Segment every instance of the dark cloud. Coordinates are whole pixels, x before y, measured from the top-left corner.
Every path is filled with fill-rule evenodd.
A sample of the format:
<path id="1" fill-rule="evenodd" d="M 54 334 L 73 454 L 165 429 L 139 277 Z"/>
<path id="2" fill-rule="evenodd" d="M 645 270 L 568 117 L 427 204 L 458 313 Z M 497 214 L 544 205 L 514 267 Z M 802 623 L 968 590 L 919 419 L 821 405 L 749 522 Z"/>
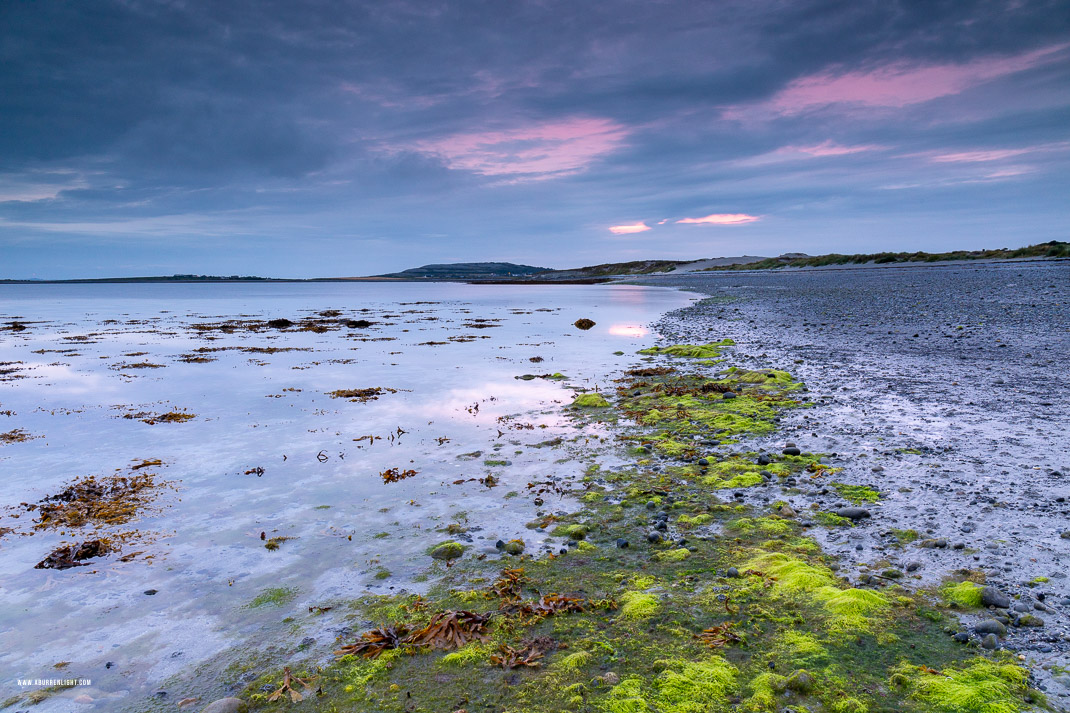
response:
<path id="1" fill-rule="evenodd" d="M 869 232 L 889 244 L 869 244 L 847 225 L 912 220 L 911 191 L 937 196 L 945 211 L 929 233 L 929 245 L 964 247 L 979 239 L 977 229 L 947 230 L 981 206 L 990 214 L 981 234 L 1008 241 L 1021 233 L 1021 213 L 1065 218 L 1066 128 L 1070 118 L 1070 10 L 1059 0 L 740 0 L 729 2 L 420 0 L 372 2 L 61 0 L 0 4 L 0 238 L 9 271 L 76 274 L 80 255 L 107 267 L 106 242 L 138 247 L 127 255 L 150 268 L 152 251 L 180 241 L 186 270 L 234 272 L 249 238 L 280 257 L 293 239 L 315 240 L 324 257 L 309 253 L 299 261 L 257 257 L 258 272 L 329 274 L 349 255 L 368 272 L 450 257 L 541 260 L 536 245 L 565 265 L 593 256 L 627 255 L 636 247 L 608 234 L 608 225 L 740 211 L 764 217 L 744 227 L 662 226 L 626 239 L 647 241 L 656 254 L 686 256 L 706 245 L 732 253 L 731 234 L 774 248 L 791 239 L 845 249 L 895 248 L 895 230 Z M 1014 196 L 1019 203 L 990 215 L 999 195 Z M 941 163 L 933 157 L 955 152 L 967 157 Z M 67 245 L 61 266 L 51 246 Z"/>

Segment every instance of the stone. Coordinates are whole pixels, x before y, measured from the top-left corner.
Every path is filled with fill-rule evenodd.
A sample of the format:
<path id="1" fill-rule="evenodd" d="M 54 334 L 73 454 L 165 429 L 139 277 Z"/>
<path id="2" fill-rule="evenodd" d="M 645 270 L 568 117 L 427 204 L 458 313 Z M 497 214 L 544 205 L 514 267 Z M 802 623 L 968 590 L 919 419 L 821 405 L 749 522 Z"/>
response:
<path id="1" fill-rule="evenodd" d="M 801 669 L 795 671 L 788 676 L 786 687 L 801 694 L 807 694 L 811 692 L 814 686 L 814 678 L 808 671 Z"/>
<path id="2" fill-rule="evenodd" d="M 985 635 L 982 639 L 981 644 L 982 648 L 993 650 L 997 648 L 998 644 L 998 640 L 995 634 L 990 634 Z"/>
<path id="3" fill-rule="evenodd" d="M 579 329 L 585 331 L 593 328 L 596 324 L 593 320 L 586 318 L 582 318 L 574 322 L 574 326 Z"/>
<path id="4" fill-rule="evenodd" d="M 629 547 L 629 541 L 623 538 L 617 538 L 616 542 L 616 546 L 621 549 L 625 549 Z"/>
<path id="5" fill-rule="evenodd" d="M 740 576 L 737 567 L 729 567 L 725 575 L 730 578 L 737 578 Z"/>
<path id="6" fill-rule="evenodd" d="M 859 520 L 871 517 L 871 513 L 866 509 L 858 507 L 848 507 L 844 508 L 840 508 L 832 511 L 835 515 L 853 520 Z"/>
<path id="7" fill-rule="evenodd" d="M 613 686 L 617 685 L 620 681 L 620 676 L 614 672 L 610 671 L 602 675 L 602 680 L 605 684 L 609 686 Z"/>
<path id="8" fill-rule="evenodd" d="M 975 632 L 982 635 L 987 634 L 994 634 L 1000 637 L 1006 636 L 1006 627 L 1001 623 L 993 619 L 989 619 L 978 623 L 974 628 Z"/>
<path id="9" fill-rule="evenodd" d="M 801 455 L 801 450 L 796 447 L 787 447 L 782 450 L 783 455 L 797 456 Z"/>
<path id="10" fill-rule="evenodd" d="M 918 543 L 918 547 L 929 549 L 945 549 L 948 545 L 946 538 L 930 538 L 921 541 Z"/>
<path id="11" fill-rule="evenodd" d="M 245 702 L 237 698 L 229 697 L 214 701 L 203 709 L 201 713 L 241 713 L 246 710 L 246 706 Z"/>
<path id="12" fill-rule="evenodd" d="M 1005 609 L 1010 607 L 1011 602 L 1008 596 L 999 591 L 996 587 L 990 585 L 983 588 L 982 593 L 982 604 L 986 607 L 992 606 Z"/>
<path id="13" fill-rule="evenodd" d="M 733 399 L 737 398 L 737 394 L 733 392 L 729 391 L 722 393 L 722 399 Z"/>
<path id="14" fill-rule="evenodd" d="M 525 544 L 522 540 L 512 540 L 504 544 L 503 550 L 505 553 L 514 556 L 519 556 L 524 552 Z"/>
<path id="15" fill-rule="evenodd" d="M 446 542 L 439 545 L 432 550 L 430 555 L 433 559 L 447 561 L 457 559 L 463 554 L 465 547 L 459 543 L 453 542 Z"/>
<path id="16" fill-rule="evenodd" d="M 1018 626 L 1033 627 L 1043 627 L 1045 624 L 1044 620 L 1032 614 L 1024 614 L 1018 618 L 1016 622 Z"/>

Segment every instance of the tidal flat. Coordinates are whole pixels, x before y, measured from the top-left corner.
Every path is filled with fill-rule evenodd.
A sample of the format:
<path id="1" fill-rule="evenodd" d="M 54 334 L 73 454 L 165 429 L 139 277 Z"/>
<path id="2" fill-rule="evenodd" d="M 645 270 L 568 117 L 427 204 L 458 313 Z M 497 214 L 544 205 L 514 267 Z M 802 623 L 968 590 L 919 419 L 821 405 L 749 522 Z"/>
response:
<path id="1" fill-rule="evenodd" d="M 22 616 L 50 597 L 62 604 L 64 576 L 80 577 L 79 592 L 97 592 L 96 623 L 72 632 L 61 624 L 10 638 L 54 646 L 26 676 L 44 674 L 62 648 L 98 640 L 95 655 L 63 664 L 73 677 L 124 666 L 123 685 L 49 692 L 37 709 L 80 709 L 195 710 L 231 695 L 256 710 L 509 711 L 929 711 L 1007 713 L 1063 707 L 1065 633 L 1059 477 L 1059 384 L 1051 382 L 1067 339 L 1065 266 L 1020 268 L 1023 291 L 1000 292 L 995 275 L 902 272 L 886 278 L 717 275 L 660 279 L 707 295 L 694 303 L 682 293 L 618 286 L 545 289 L 517 307 L 517 286 L 404 322 L 398 305 L 362 318 L 350 307 L 197 312 L 167 317 L 170 362 L 144 343 L 109 357 L 118 385 L 141 384 L 180 364 L 218 369 L 219 362 L 187 362 L 182 357 L 231 359 L 208 398 L 180 400 L 182 390 L 125 402 L 103 423 L 170 433 L 208 423 L 187 441 L 124 454 L 121 462 L 65 470 L 51 482 L 23 481 L 25 495 L 7 511 L 20 531 L 0 539 L 0 561 L 21 550 L 10 570 L 29 581 Z M 426 379 L 357 379 L 362 362 L 327 364 L 335 369 L 298 368 L 328 359 L 286 349 L 364 348 L 374 337 L 344 323 L 393 321 L 396 332 L 430 316 L 447 317 L 465 338 L 519 317 L 516 333 L 461 360 L 487 382 L 436 411 L 437 384 L 458 362 L 439 357 Z M 126 562 L 126 521 L 105 526 L 122 549 L 93 564 L 51 572 L 31 568 L 54 542 L 41 539 L 40 508 L 104 475 L 127 480 L 152 472 L 154 497 L 137 511 L 147 553 Z M 946 406 L 932 393 L 970 382 L 955 340 L 965 313 L 990 293 L 995 301 L 971 344 L 1034 339 L 1036 382 L 1019 361 L 1004 362 L 999 376 L 1020 399 L 997 413 L 970 395 Z M 20 438 L 2 446 L 0 465 L 47 471 L 45 418 L 14 421 L 31 407 L 3 398 Z M 984 469 L 1021 458 L 1048 487 L 1042 508 L 1013 507 L 1021 479 Z M 422 391 L 425 426 L 383 410 L 377 432 L 340 409 L 380 409 Z M 909 303 L 930 320 L 934 347 L 911 352 L 894 330 L 926 321 L 902 313 Z M 246 395 L 234 377 L 279 363 L 316 386 L 251 381 Z M 279 408 L 286 394 L 311 392 L 298 417 L 258 412 L 251 395 Z M 45 366 L 10 350 L 6 332 L 4 360 L 20 385 Z M 400 337 L 402 353 L 456 344 L 441 334 Z M 138 608 L 170 627 L 163 634 L 137 628 L 120 643 Z M 1033 435 L 1028 444 L 995 442 L 1004 420 Z M 930 390 L 897 392 L 891 382 L 920 370 Z M 1019 404 L 1037 396 L 1046 374 L 1051 395 L 1043 414 Z M 193 658 L 167 640 L 174 631 L 204 645 Z M 29 317 L 4 316 L 20 340 L 35 328 Z M 996 346 L 982 369 L 1018 353 Z M 81 443 L 117 450 L 89 428 Z M 979 472 L 942 473 L 947 463 L 977 465 Z M 427 353 L 416 351 L 411 371 L 429 370 Z M 422 443 L 415 455 L 397 450 L 401 438 Z M 187 509 L 180 528 L 165 529 L 180 506 Z M 1052 318 L 1048 329 L 1034 323 L 1037 308 Z M 597 323 L 586 332 L 571 325 L 581 316 Z M 301 469 L 285 474 L 294 453 L 302 453 Z M 98 339 L 85 325 L 68 333 Z M 9 449 L 34 447 L 22 461 Z M 66 342 L 58 329 L 43 342 Z"/>

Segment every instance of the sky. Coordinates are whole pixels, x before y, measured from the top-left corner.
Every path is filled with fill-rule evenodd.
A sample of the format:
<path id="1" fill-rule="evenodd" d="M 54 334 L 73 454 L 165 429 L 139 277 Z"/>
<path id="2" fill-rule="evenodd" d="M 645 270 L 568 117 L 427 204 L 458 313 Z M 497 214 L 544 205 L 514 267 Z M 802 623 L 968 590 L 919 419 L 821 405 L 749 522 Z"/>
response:
<path id="1" fill-rule="evenodd" d="M 366 2 L 250 0 L 0 2 L 0 278 L 71 278 L 185 273 L 285 277 L 369 275 L 440 262 L 501 261 L 560 268 L 636 259 L 996 248 L 1067 239 L 1070 222 L 1070 5 L 1064 0 L 597 0 L 377 0 Z"/>

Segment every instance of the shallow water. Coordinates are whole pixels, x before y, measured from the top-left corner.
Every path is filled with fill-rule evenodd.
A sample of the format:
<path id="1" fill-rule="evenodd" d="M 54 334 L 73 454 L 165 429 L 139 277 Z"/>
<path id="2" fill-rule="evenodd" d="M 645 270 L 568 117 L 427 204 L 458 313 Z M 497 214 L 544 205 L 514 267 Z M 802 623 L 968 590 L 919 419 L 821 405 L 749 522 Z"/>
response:
<path id="1" fill-rule="evenodd" d="M 476 550 L 522 535 L 530 550 L 540 546 L 539 533 L 523 527 L 537 512 L 562 506 L 547 492 L 540 506 L 527 483 L 581 476 L 584 442 L 601 434 L 578 428 L 560 414 L 577 389 L 607 388 L 611 373 L 631 362 L 635 350 L 656 341 L 648 324 L 693 298 L 675 290 L 632 286 L 475 286 L 448 284 L 207 284 L 0 286 L 0 431 L 23 431 L 29 440 L 0 444 L 1 526 L 14 528 L 0 543 L 0 699 L 20 691 L 17 678 L 87 678 L 93 681 L 37 708 L 66 711 L 74 694 L 90 696 L 83 709 L 106 708 L 153 693 L 165 679 L 242 642 L 281 634 L 285 616 L 365 592 L 416 591 L 432 564 L 427 548 L 446 539 L 468 540 Z M 142 469 L 169 483 L 137 518 L 102 534 L 125 533 L 122 550 L 85 566 L 59 571 L 33 567 L 57 546 L 84 541 L 92 530 L 34 531 L 33 514 L 17 507 L 59 492 L 69 480 L 87 475 L 130 474 L 132 464 L 159 458 L 162 466 Z M 368 328 L 330 327 L 326 332 L 243 328 L 241 321 L 287 318 L 296 323 L 329 309 L 341 312 L 327 320 L 368 320 Z M 375 387 L 389 388 L 365 403 L 330 397 L 328 391 Z M 268 587 L 283 589 L 282 605 L 250 606 Z M 181 423 L 143 422 L 168 411 L 195 415 Z M 418 471 L 401 482 L 383 483 L 382 470 Z M 561 436 L 571 455 L 534 445 Z M 287 537 L 274 552 L 264 548 L 263 537 Z M 581 316 L 598 324 L 584 333 L 571 325 Z M 453 522 L 469 530 L 455 537 L 439 530 Z M 567 381 L 515 377 L 556 373 L 568 375 Z M 193 327 L 237 321 L 234 331 Z M 22 332 L 3 328 L 14 320 L 27 326 Z"/>

